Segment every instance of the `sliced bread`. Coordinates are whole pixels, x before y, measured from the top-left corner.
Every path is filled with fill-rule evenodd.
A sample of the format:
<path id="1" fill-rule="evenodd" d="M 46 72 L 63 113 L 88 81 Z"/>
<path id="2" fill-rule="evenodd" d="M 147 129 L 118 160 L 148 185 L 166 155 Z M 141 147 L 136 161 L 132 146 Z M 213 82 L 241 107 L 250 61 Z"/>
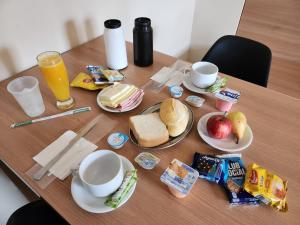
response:
<path id="1" fill-rule="evenodd" d="M 162 122 L 158 113 L 150 113 L 152 114 L 139 115 L 130 117 L 129 120 L 129 126 L 133 133 L 139 144 L 140 145 L 144 147 L 154 147 L 164 143 L 168 141 L 169 139 L 169 134 L 165 124 Z"/>

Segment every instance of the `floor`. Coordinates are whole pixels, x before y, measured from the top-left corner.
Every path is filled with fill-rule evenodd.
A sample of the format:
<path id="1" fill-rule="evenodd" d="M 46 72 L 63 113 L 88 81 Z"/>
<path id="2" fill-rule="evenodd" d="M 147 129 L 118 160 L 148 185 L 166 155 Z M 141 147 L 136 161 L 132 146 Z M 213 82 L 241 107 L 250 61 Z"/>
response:
<path id="1" fill-rule="evenodd" d="M 275 90 L 300 99 L 300 0 L 246 0 L 244 8 L 237 33 L 237 35 L 247 37 L 262 42 L 271 48 L 273 56 L 268 87 Z"/>

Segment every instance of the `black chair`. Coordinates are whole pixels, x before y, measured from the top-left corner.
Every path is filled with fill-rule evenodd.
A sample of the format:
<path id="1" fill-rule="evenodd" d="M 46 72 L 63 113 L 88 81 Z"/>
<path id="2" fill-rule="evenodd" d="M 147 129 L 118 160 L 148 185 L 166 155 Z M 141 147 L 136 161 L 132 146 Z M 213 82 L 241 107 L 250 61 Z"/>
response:
<path id="1" fill-rule="evenodd" d="M 207 61 L 213 63 L 218 66 L 220 72 L 260 85 L 264 87 L 267 87 L 268 80 L 271 63 L 272 55 L 271 51 L 268 47 L 263 44 L 253 40 L 237 36 L 230 35 L 226 35 L 218 39 L 208 51 L 204 57 L 203 57 L 202 61 Z"/>
<path id="2" fill-rule="evenodd" d="M 10 217 L 6 225 L 69 225 L 62 217 L 43 200 L 38 200 L 33 202 L 32 202 L 25 205 L 14 212 Z"/>

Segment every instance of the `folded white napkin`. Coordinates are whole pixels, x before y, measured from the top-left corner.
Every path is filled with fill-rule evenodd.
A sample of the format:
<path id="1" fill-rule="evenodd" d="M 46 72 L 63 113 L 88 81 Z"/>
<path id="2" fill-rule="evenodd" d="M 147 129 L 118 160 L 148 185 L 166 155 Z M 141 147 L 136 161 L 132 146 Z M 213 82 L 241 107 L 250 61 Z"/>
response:
<path id="1" fill-rule="evenodd" d="M 57 177 L 62 180 L 66 178 L 71 172 L 71 170 L 77 167 L 85 156 L 97 149 L 97 146 L 84 138 L 80 138 L 71 148 L 68 152 L 67 152 L 50 168 L 49 172 Z M 32 158 L 43 167 L 49 162 L 67 146 L 71 139 L 75 137 L 77 134 L 70 130 L 68 130 L 62 135 L 57 139 L 41 151 L 41 152 Z"/>
<path id="2" fill-rule="evenodd" d="M 182 84 L 184 77 L 184 76 L 183 72 L 178 71 L 171 68 L 165 67 L 164 67 L 150 78 L 153 80 L 159 83 L 165 83 L 165 85 L 170 86 L 174 85 L 178 85 L 178 86 Z"/>

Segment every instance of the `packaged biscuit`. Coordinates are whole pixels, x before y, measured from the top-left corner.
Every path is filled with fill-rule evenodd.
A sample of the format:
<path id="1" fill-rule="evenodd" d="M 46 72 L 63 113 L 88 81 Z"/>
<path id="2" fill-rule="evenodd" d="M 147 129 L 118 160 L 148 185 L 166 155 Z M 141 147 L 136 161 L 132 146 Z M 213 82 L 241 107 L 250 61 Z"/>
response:
<path id="1" fill-rule="evenodd" d="M 244 189 L 265 204 L 273 207 L 280 211 L 286 212 L 288 209 L 286 197 L 287 191 L 287 181 L 282 180 L 279 176 L 271 173 L 265 169 L 254 163 L 253 163 L 247 168 L 246 179 L 244 185 Z"/>
<path id="2" fill-rule="evenodd" d="M 108 86 L 109 85 L 96 85 L 94 82 L 93 78 L 89 75 L 85 73 L 81 72 L 74 78 L 70 85 L 73 87 L 78 87 L 89 90 L 97 90 L 102 89 Z"/>
<path id="3" fill-rule="evenodd" d="M 247 192 L 243 189 L 245 179 L 246 171 L 244 164 L 241 157 L 241 154 L 228 154 L 224 155 L 221 155 L 217 157 L 224 159 L 225 163 L 225 165 L 222 172 L 222 176 L 220 184 L 222 185 L 228 197 L 230 203 L 233 205 L 250 204 L 255 205 L 260 203 L 259 200 Z"/>
<path id="4" fill-rule="evenodd" d="M 124 80 L 125 76 L 123 74 L 116 70 L 102 69 L 101 71 L 104 76 L 108 81 L 113 82 L 118 82 Z"/>
<path id="5" fill-rule="evenodd" d="M 192 168 L 196 169 L 199 173 L 199 177 L 207 180 L 210 181 L 218 183 L 220 181 L 223 168 L 224 168 L 224 160 L 220 158 L 210 155 L 206 155 L 196 152 L 194 155 L 193 163 L 192 164 Z"/>

